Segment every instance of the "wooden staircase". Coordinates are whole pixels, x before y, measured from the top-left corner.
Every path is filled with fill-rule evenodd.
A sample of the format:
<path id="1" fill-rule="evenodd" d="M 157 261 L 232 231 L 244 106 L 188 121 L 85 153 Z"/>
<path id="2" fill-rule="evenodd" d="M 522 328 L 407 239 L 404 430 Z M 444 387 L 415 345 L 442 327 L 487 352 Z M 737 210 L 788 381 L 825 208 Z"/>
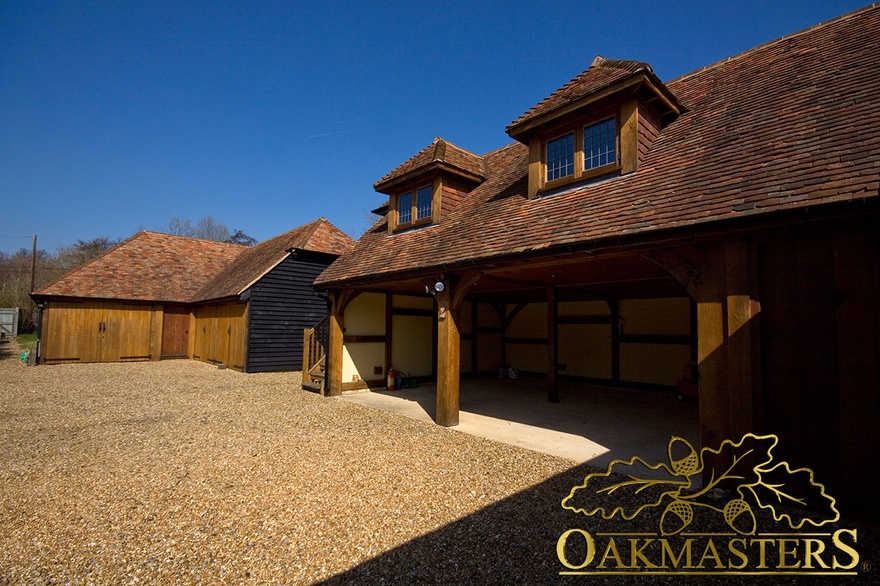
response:
<path id="1" fill-rule="evenodd" d="M 304 329 L 302 380 L 302 389 L 325 394 L 326 362 L 326 351 L 328 331 L 328 318 L 324 317 L 315 327 Z"/>

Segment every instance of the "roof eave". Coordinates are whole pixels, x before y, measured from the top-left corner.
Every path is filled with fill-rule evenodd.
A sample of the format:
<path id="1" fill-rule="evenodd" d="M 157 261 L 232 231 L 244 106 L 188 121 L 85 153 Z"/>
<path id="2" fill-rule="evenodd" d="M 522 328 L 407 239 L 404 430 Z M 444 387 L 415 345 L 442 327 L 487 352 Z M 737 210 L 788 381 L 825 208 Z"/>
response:
<path id="1" fill-rule="evenodd" d="M 404 184 L 436 171 L 448 172 L 456 175 L 477 184 L 481 183 L 486 179 L 485 175 L 479 175 L 442 161 L 433 161 L 425 165 L 419 167 L 401 175 L 375 184 L 374 189 L 380 193 L 391 195 L 396 188 Z"/>
<path id="2" fill-rule="evenodd" d="M 678 116 L 686 109 L 654 74 L 647 70 L 640 70 L 600 89 L 575 100 L 568 102 L 535 117 L 526 120 L 520 123 L 508 126 L 507 133 L 510 137 L 524 144 L 528 144 L 528 140 L 543 126 L 561 117 L 581 109 L 591 104 L 616 94 L 643 86 L 656 96 L 673 115 Z"/>

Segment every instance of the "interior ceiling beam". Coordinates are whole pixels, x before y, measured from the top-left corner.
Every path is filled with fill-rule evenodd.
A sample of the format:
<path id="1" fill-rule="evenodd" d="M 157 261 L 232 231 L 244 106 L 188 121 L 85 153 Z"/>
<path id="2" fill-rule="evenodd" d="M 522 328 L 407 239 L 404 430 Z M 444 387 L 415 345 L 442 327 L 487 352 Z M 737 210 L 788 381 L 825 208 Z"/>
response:
<path id="1" fill-rule="evenodd" d="M 517 279 L 513 278 L 496 276 L 489 274 L 483 274 L 483 282 L 488 280 L 503 283 L 527 286 L 524 288 L 542 288 L 546 287 L 547 283 L 538 281 L 533 281 L 525 279 Z"/>
<path id="2" fill-rule="evenodd" d="M 574 282 L 559 283 L 555 282 L 537 282 L 484 275 L 482 282 L 492 281 L 516 285 L 522 285 L 515 290 L 544 289 L 547 285 L 552 284 L 561 289 L 584 287 L 591 287 L 652 282 L 670 282 L 679 283 L 673 276 L 645 277 L 637 277 L 603 280 L 589 280 Z M 501 287 L 491 288 L 480 287 L 479 293 L 487 293 L 508 291 L 513 289 Z"/>

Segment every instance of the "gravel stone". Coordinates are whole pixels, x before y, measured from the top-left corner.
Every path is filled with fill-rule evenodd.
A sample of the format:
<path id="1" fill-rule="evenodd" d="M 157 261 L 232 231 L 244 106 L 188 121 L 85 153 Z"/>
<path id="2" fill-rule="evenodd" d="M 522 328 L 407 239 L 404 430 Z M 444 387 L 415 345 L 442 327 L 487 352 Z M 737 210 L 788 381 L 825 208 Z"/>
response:
<path id="1" fill-rule="evenodd" d="M 244 374 L 189 360 L 27 367 L 21 364 L 11 344 L 0 349 L 0 584 L 507 584 L 584 583 L 586 579 L 561 577 L 555 542 L 565 530 L 587 522 L 560 507 L 561 500 L 595 468 L 301 390 L 299 373 Z"/>

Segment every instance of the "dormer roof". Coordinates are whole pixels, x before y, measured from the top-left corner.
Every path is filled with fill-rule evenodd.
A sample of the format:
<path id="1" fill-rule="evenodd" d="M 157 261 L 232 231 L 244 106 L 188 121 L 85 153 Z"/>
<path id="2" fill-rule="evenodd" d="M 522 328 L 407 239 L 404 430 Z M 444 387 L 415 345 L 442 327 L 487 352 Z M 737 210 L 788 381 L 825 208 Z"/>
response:
<path id="1" fill-rule="evenodd" d="M 675 96 L 657 77 L 649 64 L 640 61 L 607 59 L 599 55 L 593 61 L 590 67 L 513 121 L 506 129 L 509 136 L 524 143 L 539 128 L 599 100 L 643 87 L 653 99 L 658 101 L 662 115 L 679 116 L 685 109 Z"/>
<path id="2" fill-rule="evenodd" d="M 374 184 L 374 189 L 379 192 L 389 194 L 397 186 L 410 180 L 436 170 L 446 171 L 476 183 L 482 182 L 486 177 L 486 168 L 482 157 L 465 150 L 450 143 L 437 136 L 433 142 L 408 160 L 387 174 Z"/>

